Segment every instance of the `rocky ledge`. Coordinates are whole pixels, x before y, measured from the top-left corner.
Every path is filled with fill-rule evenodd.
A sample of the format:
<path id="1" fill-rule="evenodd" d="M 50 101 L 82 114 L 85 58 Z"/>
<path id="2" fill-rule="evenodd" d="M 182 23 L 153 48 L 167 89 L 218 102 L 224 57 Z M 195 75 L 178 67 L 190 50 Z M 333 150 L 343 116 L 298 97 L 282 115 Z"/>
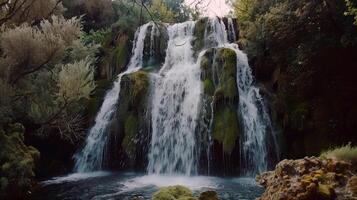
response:
<path id="1" fill-rule="evenodd" d="M 257 182 L 266 189 L 262 196 L 257 199 L 262 200 L 330 200 L 334 199 L 339 200 L 352 200 L 357 199 L 357 177 L 355 173 L 357 166 L 354 166 L 347 162 L 343 161 L 338 161 L 334 159 L 325 159 L 314 157 L 305 157 L 304 159 L 292 160 L 283 160 L 277 165 L 274 171 L 265 172 L 255 178 Z"/>

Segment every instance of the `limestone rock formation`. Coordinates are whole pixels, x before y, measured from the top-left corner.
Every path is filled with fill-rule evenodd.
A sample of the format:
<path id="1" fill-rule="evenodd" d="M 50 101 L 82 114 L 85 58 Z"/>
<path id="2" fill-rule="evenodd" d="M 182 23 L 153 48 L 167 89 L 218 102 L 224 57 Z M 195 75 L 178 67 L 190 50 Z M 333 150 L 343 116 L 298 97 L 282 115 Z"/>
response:
<path id="1" fill-rule="evenodd" d="M 357 199 L 356 192 L 356 176 L 353 175 L 353 166 L 347 162 L 328 159 L 324 159 L 313 157 L 307 157 L 297 160 L 283 160 L 277 165 L 274 171 L 269 171 L 257 176 L 256 181 L 266 189 L 266 190 L 260 198 L 257 199 L 261 200 L 330 200 L 334 199 L 343 200 Z"/>

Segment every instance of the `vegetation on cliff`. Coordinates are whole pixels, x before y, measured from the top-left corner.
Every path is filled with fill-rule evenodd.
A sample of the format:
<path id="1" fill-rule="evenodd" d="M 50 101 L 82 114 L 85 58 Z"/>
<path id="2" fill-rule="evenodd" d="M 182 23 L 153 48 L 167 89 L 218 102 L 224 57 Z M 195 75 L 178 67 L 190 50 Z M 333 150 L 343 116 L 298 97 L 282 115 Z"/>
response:
<path id="1" fill-rule="evenodd" d="M 260 0 L 238 0 L 233 2 L 240 29 L 240 37 L 239 44 L 247 53 L 257 81 L 264 83 L 264 87 L 273 94 L 270 99 L 273 119 L 281 129 L 284 155 L 288 157 L 300 157 L 306 155 L 317 155 L 321 150 L 336 145 L 342 145 L 351 141 L 354 145 L 357 141 L 355 136 L 356 124 L 353 116 L 357 115 L 357 108 L 354 102 L 357 82 L 354 77 L 355 65 L 353 58 L 357 48 L 357 29 L 354 23 L 354 10 L 357 5 L 355 1 L 346 1 L 334 0 L 302 1 L 284 0 L 280 1 Z"/>

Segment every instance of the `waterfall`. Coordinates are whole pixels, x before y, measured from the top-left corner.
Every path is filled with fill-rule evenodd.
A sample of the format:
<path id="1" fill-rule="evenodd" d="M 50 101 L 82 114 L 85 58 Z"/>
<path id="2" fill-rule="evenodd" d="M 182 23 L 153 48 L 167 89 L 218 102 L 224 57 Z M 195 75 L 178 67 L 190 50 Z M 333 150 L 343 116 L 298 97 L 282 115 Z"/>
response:
<path id="1" fill-rule="evenodd" d="M 275 134 L 266 106 L 261 95 L 258 87 L 254 86 L 254 81 L 251 69 L 248 63 L 248 59 L 245 53 L 240 50 L 236 44 L 230 44 L 231 48 L 237 53 L 237 84 L 239 92 L 239 107 L 238 111 L 242 126 L 243 132 L 243 137 L 241 140 L 241 157 L 244 173 L 247 175 L 254 175 L 267 170 L 268 166 L 268 135 L 270 134 Z M 274 150 L 277 151 L 277 146 L 275 141 L 273 141 L 275 145 Z M 273 139 L 275 140 L 275 136 L 273 135 Z"/>
<path id="2" fill-rule="evenodd" d="M 236 34 L 233 22 L 233 19 L 232 18 L 228 18 L 228 24 L 227 37 L 229 42 L 235 42 L 236 40 Z"/>
<path id="3" fill-rule="evenodd" d="M 224 23 L 216 17 L 209 20 L 209 24 L 211 32 L 205 32 L 206 37 L 211 41 L 209 47 L 212 47 L 212 44 L 217 44 L 213 47 L 224 48 L 229 48 L 236 52 L 237 58 L 237 73 L 236 78 L 239 95 L 239 104 L 237 113 L 240 120 L 241 128 L 243 132 L 243 136 L 240 141 L 241 145 L 241 163 L 244 175 L 253 175 L 267 170 L 268 166 L 268 148 L 267 146 L 268 134 L 272 134 L 274 148 L 277 158 L 278 156 L 277 142 L 275 140 L 275 133 L 265 104 L 258 88 L 254 86 L 254 79 L 249 65 L 247 56 L 239 48 L 237 44 L 228 43 L 236 40 L 233 22 L 232 18 L 228 18 L 228 31 L 225 27 Z"/>
<path id="4" fill-rule="evenodd" d="M 241 159 L 241 168 L 246 175 L 252 175 L 267 170 L 268 164 L 268 140 L 275 137 L 266 105 L 260 93 L 260 89 L 255 86 L 253 75 L 249 66 L 247 56 L 239 49 L 237 44 L 229 43 L 237 40 L 233 20 L 228 18 L 227 27 L 220 18 L 216 17 L 208 20 L 206 24 L 204 36 L 204 47 L 198 54 L 194 53 L 193 48 L 195 22 L 191 21 L 170 25 L 167 28 L 169 38 L 166 51 L 165 61 L 160 71 L 149 73 L 152 84 L 149 106 L 151 119 L 151 141 L 149 146 L 147 170 L 149 174 L 173 174 L 194 175 L 198 173 L 198 165 L 200 157 L 200 150 L 198 138 L 204 138 L 197 135 L 200 131 L 200 119 L 203 91 L 201 76 L 201 59 L 209 48 L 228 48 L 236 52 L 237 66 L 236 80 L 239 96 L 238 108 L 236 112 L 241 126 L 240 143 L 240 149 L 241 155 L 235 155 Z M 75 172 L 88 172 L 102 169 L 105 162 L 106 148 L 108 141 L 108 127 L 120 102 L 119 98 L 121 79 L 124 75 L 137 71 L 142 67 L 145 36 L 149 35 L 150 43 L 148 51 L 150 59 L 155 56 L 154 47 L 154 40 L 160 31 L 153 22 L 141 26 L 136 32 L 131 58 L 126 71 L 119 74 L 112 89 L 107 92 L 100 110 L 96 117 L 94 126 L 89 131 L 85 145 L 75 156 Z M 207 143 L 211 146 L 213 142 L 212 131 L 214 124 L 215 104 L 209 101 L 211 110 L 211 118 L 207 124 L 208 131 Z M 211 147 L 207 148 L 208 173 L 210 171 L 211 161 Z M 218 81 L 213 75 L 213 81 L 216 85 Z M 277 150 L 275 140 L 273 149 Z M 217 73 L 214 68 L 211 73 Z M 153 28 L 148 32 L 150 26 Z M 199 55 L 196 59 L 194 55 Z"/>
<path id="5" fill-rule="evenodd" d="M 119 95 L 121 87 L 121 80 L 124 75 L 137 71 L 141 68 L 143 56 L 144 41 L 148 27 L 154 23 L 150 22 L 142 26 L 136 31 L 134 40 L 134 44 L 132 52 L 132 56 L 128 65 L 127 70 L 119 74 L 112 88 L 106 94 L 100 110 L 97 114 L 94 126 L 90 130 L 86 139 L 84 148 L 74 155 L 75 163 L 74 171 L 79 172 L 89 172 L 93 171 L 100 170 L 104 167 L 104 162 L 106 155 L 106 147 L 108 140 L 109 136 L 107 132 L 107 128 L 111 121 L 117 107 L 119 100 Z"/>
<path id="6" fill-rule="evenodd" d="M 193 37 L 194 22 L 190 21 L 185 23 L 175 24 L 168 27 L 169 39 L 164 66 L 156 77 L 152 105 L 152 137 L 149 155 L 149 163 L 147 169 L 150 174 L 179 174 L 192 175 L 197 173 L 197 155 L 195 133 L 197 122 L 201 92 L 200 69 L 193 56 L 191 41 Z"/>

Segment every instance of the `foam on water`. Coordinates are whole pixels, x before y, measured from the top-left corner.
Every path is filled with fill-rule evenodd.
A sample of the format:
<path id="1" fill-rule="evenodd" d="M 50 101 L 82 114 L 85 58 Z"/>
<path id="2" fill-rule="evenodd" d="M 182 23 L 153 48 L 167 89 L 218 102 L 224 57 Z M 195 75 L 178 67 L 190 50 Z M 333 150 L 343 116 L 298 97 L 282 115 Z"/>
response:
<path id="1" fill-rule="evenodd" d="M 163 187 L 179 185 L 183 185 L 193 190 L 198 190 L 204 188 L 211 188 L 213 189 L 218 187 L 218 185 L 215 181 L 215 179 L 219 179 L 217 178 L 204 176 L 195 176 L 191 177 L 187 176 L 177 176 L 169 175 L 171 176 L 161 175 L 145 175 L 147 176 L 138 177 L 128 180 L 127 181 L 123 183 L 125 187 L 124 191 L 128 190 L 132 190 L 136 189 L 150 186 Z"/>
<path id="2" fill-rule="evenodd" d="M 41 185 L 46 186 L 48 185 L 59 184 L 70 182 L 80 181 L 81 180 L 90 178 L 106 176 L 110 175 L 112 173 L 105 171 L 95 171 L 97 172 L 80 173 L 76 173 L 70 174 L 65 176 L 55 177 L 49 180 L 43 181 L 42 180 Z"/>

